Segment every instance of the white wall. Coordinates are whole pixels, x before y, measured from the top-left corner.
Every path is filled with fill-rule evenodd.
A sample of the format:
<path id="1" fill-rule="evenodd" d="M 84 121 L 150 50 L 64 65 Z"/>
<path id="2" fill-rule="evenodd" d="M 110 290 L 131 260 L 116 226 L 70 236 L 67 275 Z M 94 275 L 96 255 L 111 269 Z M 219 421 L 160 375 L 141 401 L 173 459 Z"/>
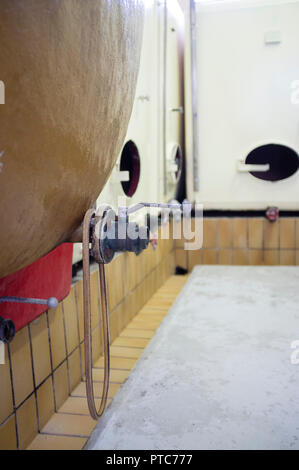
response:
<path id="1" fill-rule="evenodd" d="M 247 173 L 238 173 L 236 160 L 245 158 L 251 150 L 260 145 L 268 143 L 283 143 L 299 152 L 299 106 L 291 102 L 291 83 L 299 77 L 299 1 L 284 2 L 280 1 L 234 1 L 228 2 L 221 0 L 217 2 L 204 2 L 197 5 L 198 85 L 199 89 L 198 110 L 199 161 L 199 192 L 195 194 L 192 189 L 192 175 L 190 133 L 187 142 L 189 165 L 189 174 L 188 185 L 190 198 L 204 203 L 205 208 L 242 209 L 258 209 L 265 208 L 269 205 L 277 205 L 282 209 L 299 209 L 299 172 L 286 180 L 273 183 L 259 180 Z M 281 32 L 281 44 L 264 44 L 264 34 L 269 31 Z M 189 123 L 186 129 L 190 128 L 190 106 L 189 109 Z"/>
<path id="2" fill-rule="evenodd" d="M 184 17 L 176 0 L 168 0 L 169 8 L 167 27 L 167 39 L 168 47 L 164 48 L 164 16 L 165 10 L 163 2 L 156 0 L 145 0 L 145 21 L 139 73 L 134 104 L 124 144 L 130 140 L 134 141 L 139 151 L 141 163 L 140 181 L 136 192 L 132 198 L 126 198 L 119 177 L 120 155 L 110 177 L 100 195 L 97 201 L 97 205 L 104 204 L 112 205 L 115 210 L 118 206 L 119 197 L 124 198 L 120 203 L 130 205 L 142 202 L 162 202 L 173 198 L 175 191 L 175 185 L 168 185 L 168 193 L 164 194 L 164 164 L 165 148 L 170 141 L 182 144 L 183 116 L 169 112 L 170 108 L 183 106 L 181 92 L 183 74 L 179 75 L 179 67 L 181 59 L 183 21 Z M 147 210 L 141 210 L 130 218 L 143 224 Z M 81 244 L 76 244 L 74 251 L 74 263 L 82 259 L 82 249 Z M 164 80 L 167 80 L 165 89 L 166 93 L 166 135 L 164 140 Z M 166 75 L 164 75 L 164 55 L 166 51 Z"/>
<path id="3" fill-rule="evenodd" d="M 166 72 L 166 105 L 165 114 L 166 126 L 165 147 L 167 182 L 166 194 L 164 198 L 166 202 L 175 198 L 178 183 L 175 177 L 175 167 L 173 157 L 176 148 L 180 147 L 183 152 L 184 104 L 183 81 L 184 39 L 184 14 L 178 2 L 173 0 L 168 0 L 169 5 L 167 17 Z M 180 108 L 182 112 L 178 111 Z"/>

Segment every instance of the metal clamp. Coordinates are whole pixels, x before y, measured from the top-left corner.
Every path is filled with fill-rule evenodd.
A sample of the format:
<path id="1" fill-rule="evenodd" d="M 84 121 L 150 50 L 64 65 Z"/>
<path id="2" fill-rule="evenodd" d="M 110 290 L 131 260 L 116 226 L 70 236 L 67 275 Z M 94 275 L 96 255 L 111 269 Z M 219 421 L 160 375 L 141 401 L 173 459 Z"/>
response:
<path id="1" fill-rule="evenodd" d="M 184 114 L 184 108 L 182 107 L 178 107 L 176 108 L 171 108 L 170 111 L 172 112 L 176 112 L 182 114 Z"/>
<path id="2" fill-rule="evenodd" d="M 145 101 L 150 102 L 150 96 L 148 95 L 141 95 L 137 97 L 137 100 L 144 102 Z"/>

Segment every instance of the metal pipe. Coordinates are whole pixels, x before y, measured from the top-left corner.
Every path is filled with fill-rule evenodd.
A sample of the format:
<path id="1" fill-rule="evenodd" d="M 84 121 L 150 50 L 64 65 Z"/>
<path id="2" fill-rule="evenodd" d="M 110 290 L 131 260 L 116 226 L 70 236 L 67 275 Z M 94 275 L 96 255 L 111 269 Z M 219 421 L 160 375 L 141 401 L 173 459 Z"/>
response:
<path id="1" fill-rule="evenodd" d="M 167 124 L 167 55 L 168 49 L 167 38 L 168 16 L 167 0 L 165 0 L 164 5 L 163 38 L 163 183 L 164 197 L 168 196 L 167 195 L 167 153 L 166 149 L 167 141 L 166 134 L 167 128 L 166 130 Z"/>
<path id="2" fill-rule="evenodd" d="M 193 155 L 193 186 L 194 192 L 199 192 L 199 164 L 198 157 L 199 159 L 198 150 L 198 74 L 197 47 L 197 33 L 196 4 L 194 0 L 190 0 L 190 41 L 191 63 L 191 74 L 192 106 L 192 121 Z"/>
<path id="3" fill-rule="evenodd" d="M 29 298 L 18 297 L 10 296 L 3 296 L 5 297 L 0 297 L 0 304 L 5 302 L 12 303 L 20 303 L 29 304 L 42 305 L 46 305 L 50 308 L 57 308 L 58 304 L 58 300 L 54 297 L 51 297 L 47 299 Z"/>

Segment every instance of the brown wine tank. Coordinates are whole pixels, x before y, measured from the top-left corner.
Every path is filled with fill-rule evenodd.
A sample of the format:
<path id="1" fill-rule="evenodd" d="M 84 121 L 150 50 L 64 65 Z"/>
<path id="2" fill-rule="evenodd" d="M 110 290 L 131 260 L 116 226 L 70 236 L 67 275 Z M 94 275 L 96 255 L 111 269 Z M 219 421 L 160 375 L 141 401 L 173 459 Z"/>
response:
<path id="1" fill-rule="evenodd" d="M 5 84 L 5 103 L 0 106 L 0 278 L 27 266 L 63 242 L 68 241 L 74 231 L 81 223 L 85 212 L 95 201 L 111 172 L 124 140 L 132 108 L 137 78 L 142 37 L 143 13 L 142 1 L 136 0 L 0 0 L 0 80 Z"/>

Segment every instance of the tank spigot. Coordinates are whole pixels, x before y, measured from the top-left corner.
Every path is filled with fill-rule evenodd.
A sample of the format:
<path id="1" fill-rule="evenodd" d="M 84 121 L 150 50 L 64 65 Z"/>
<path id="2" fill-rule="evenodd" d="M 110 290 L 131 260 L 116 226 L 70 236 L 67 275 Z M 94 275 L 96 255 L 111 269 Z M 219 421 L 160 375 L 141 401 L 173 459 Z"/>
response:
<path id="1" fill-rule="evenodd" d="M 138 255 L 147 248 L 150 240 L 150 236 L 148 227 L 143 226 L 139 227 L 136 222 L 132 222 L 114 221 L 110 226 L 106 233 L 106 236 L 102 243 L 106 244 L 113 252 L 132 252 Z M 124 236 L 121 236 L 123 232 Z M 122 228 L 122 223 L 124 225 Z"/>
<path id="2" fill-rule="evenodd" d="M 110 263 L 113 259 L 116 253 L 121 252 L 131 252 L 137 255 L 147 248 L 150 242 L 150 235 L 148 227 L 144 226 L 140 226 L 134 222 L 129 222 L 128 217 L 121 218 L 116 216 L 115 212 L 110 208 L 104 208 L 103 215 L 98 222 L 96 222 L 92 232 L 92 254 L 98 262 L 106 264 Z"/>
<path id="3" fill-rule="evenodd" d="M 135 222 L 129 222 L 130 215 L 144 208 L 154 208 L 172 210 L 174 214 L 178 212 L 180 218 L 182 213 L 191 213 L 192 206 L 187 200 L 180 204 L 175 200 L 170 203 L 150 203 L 142 202 L 130 207 L 124 206 L 120 206 L 118 210 L 118 216 L 110 206 L 100 206 L 97 212 L 91 222 L 91 229 L 92 255 L 98 263 L 109 264 L 112 260 L 117 252 L 132 252 L 137 255 L 147 248 L 150 242 L 150 231 L 148 227 L 144 226 L 140 226 Z"/>

